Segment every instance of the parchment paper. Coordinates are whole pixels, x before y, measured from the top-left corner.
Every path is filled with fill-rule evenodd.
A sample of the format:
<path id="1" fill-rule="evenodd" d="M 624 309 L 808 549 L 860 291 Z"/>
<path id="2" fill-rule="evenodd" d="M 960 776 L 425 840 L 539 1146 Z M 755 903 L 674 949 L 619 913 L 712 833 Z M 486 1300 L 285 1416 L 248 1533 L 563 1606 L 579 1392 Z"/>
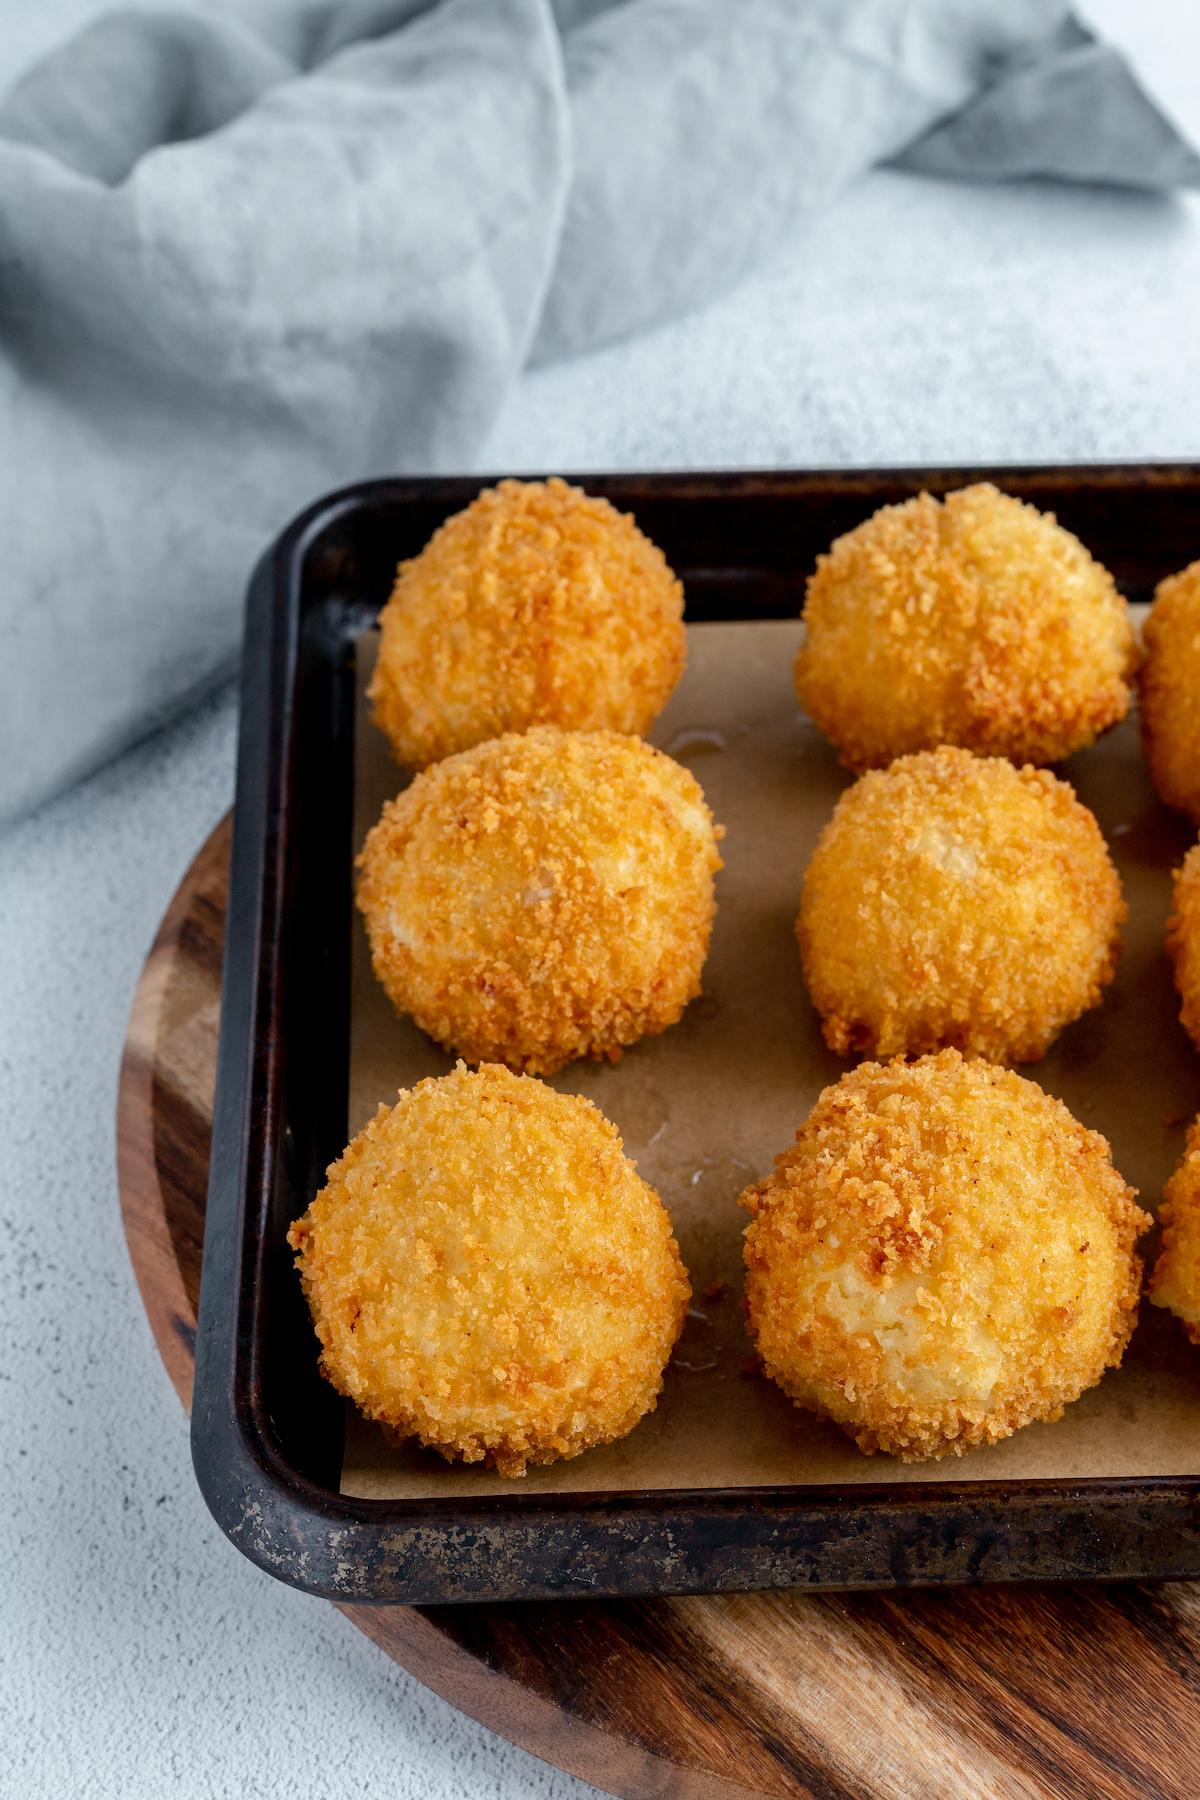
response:
<path id="1" fill-rule="evenodd" d="M 828 1052 L 803 982 L 793 928 L 804 870 L 834 803 L 851 778 L 795 700 L 790 670 L 804 627 L 791 621 L 690 626 L 688 670 L 652 739 L 694 771 L 727 835 L 704 992 L 677 1026 L 630 1049 L 618 1065 L 573 1064 L 551 1080 L 558 1090 L 589 1096 L 617 1125 L 641 1175 L 656 1187 L 671 1215 L 696 1298 L 655 1410 L 624 1441 L 507 1481 L 477 1466 L 453 1466 L 414 1445 L 397 1451 L 348 1403 L 342 1492 L 372 1498 L 893 1481 L 1191 1475 L 1200 1472 L 1200 1357 L 1171 1316 L 1146 1304 L 1124 1364 L 1067 1409 L 1060 1423 L 1028 1426 L 1001 1444 L 936 1463 L 907 1465 L 888 1455 L 864 1456 L 840 1430 L 796 1409 L 773 1384 L 745 1367 L 752 1349 L 738 1304 L 743 1282 L 741 1188 L 770 1170 L 823 1089 L 852 1065 Z M 1164 942 L 1172 873 L 1195 834 L 1157 801 L 1140 754 L 1132 718 L 1060 770 L 1095 813 L 1110 843 L 1130 909 L 1124 956 L 1103 1004 L 1068 1029 L 1045 1060 L 1022 1070 L 1110 1140 L 1116 1165 L 1152 1211 L 1183 1147 L 1184 1129 L 1200 1107 L 1200 1061 L 1182 1029 Z M 355 919 L 349 1125 L 352 1135 L 402 1086 L 449 1071 L 453 1061 L 393 1010 L 372 976 L 365 934 Z M 374 660 L 375 633 L 360 639 L 356 847 L 402 781 L 382 734 L 371 725 L 361 695 Z M 1149 1261 L 1157 1251 L 1157 1231 L 1142 1244 Z"/>

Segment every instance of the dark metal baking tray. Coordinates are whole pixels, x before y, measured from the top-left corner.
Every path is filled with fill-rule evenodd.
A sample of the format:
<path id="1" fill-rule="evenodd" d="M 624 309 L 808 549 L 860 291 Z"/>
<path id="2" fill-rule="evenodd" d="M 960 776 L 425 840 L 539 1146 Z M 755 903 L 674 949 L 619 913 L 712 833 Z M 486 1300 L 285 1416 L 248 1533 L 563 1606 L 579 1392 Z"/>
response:
<path id="1" fill-rule="evenodd" d="M 192 1417 L 193 1457 L 203 1495 L 222 1529 L 251 1560 L 289 1584 L 342 1601 L 423 1603 L 707 1592 L 776 1587 L 837 1588 L 999 1581 L 1200 1577 L 1200 1478 L 1087 1481 L 952 1482 L 510 1496 L 441 1501 L 369 1501 L 340 1495 L 344 1405 L 318 1373 L 316 1343 L 284 1236 L 346 1143 L 355 639 L 387 599 L 398 559 L 416 554 L 436 526 L 495 478 L 379 480 L 316 502 L 285 531 L 256 569 L 248 594 L 237 790 L 214 1125 Z M 585 488 L 632 512 L 684 580 L 689 621 L 795 616 L 817 553 L 880 505 L 985 479 L 1056 514 L 1108 566 L 1130 599 L 1151 599 L 1155 582 L 1192 560 L 1200 543 L 1200 465 L 578 476 Z"/>

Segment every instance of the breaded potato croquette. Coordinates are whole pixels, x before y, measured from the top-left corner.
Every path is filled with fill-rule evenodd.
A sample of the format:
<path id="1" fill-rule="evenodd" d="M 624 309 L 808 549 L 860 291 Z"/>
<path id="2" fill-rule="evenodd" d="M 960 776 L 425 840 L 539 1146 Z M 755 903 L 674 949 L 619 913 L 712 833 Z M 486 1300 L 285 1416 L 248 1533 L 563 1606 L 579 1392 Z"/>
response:
<path id="1" fill-rule="evenodd" d="M 358 903 L 366 918 L 376 974 L 396 1007 L 435 1039 L 471 1061 L 498 1061 L 520 1071 L 547 1074 L 576 1057 L 618 1059 L 625 1047 L 676 1022 L 699 988 L 714 913 L 713 874 L 721 865 L 710 811 L 691 772 L 637 738 L 536 727 L 526 734 L 508 734 L 432 766 L 385 809 L 359 857 Z"/>
<path id="2" fill-rule="evenodd" d="M 805 638 L 794 674 L 801 704 L 855 772 L 886 765 L 898 756 L 948 743 L 1041 766 L 1089 744 L 1127 713 L 1138 650 L 1127 606 L 1108 573 L 1055 518 L 981 483 L 936 500 L 928 494 L 882 510 L 833 544 L 808 583 Z"/>
<path id="3" fill-rule="evenodd" d="M 1182 1001 L 1180 1019 L 1196 1047 L 1200 1050 L 1200 845 L 1196 845 L 1187 853 L 1180 868 L 1174 871 L 1173 910 L 1168 921 L 1166 947 L 1174 965 L 1175 984 Z"/>
<path id="4" fill-rule="evenodd" d="M 418 557 L 401 564 L 391 597 L 382 612 L 378 659 L 368 691 L 375 723 L 387 733 L 398 761 L 416 769 L 495 736 L 540 724 L 643 735 L 666 703 L 683 671 L 686 653 L 682 589 L 661 553 L 626 515 L 556 478 L 546 483 L 505 480 L 444 523 Z"/>
<path id="5" fill-rule="evenodd" d="M 507 1477 L 625 1436 L 656 1403 L 665 1366 L 685 1318 L 691 1292 L 665 1208 L 625 1155 L 616 1129 L 592 1103 L 492 1066 L 470 1073 L 462 1064 L 446 1078 L 424 1080 L 379 1112 L 328 1171 L 327 1184 L 288 1233 L 322 1350 L 320 1367 L 335 1387 L 398 1440 L 413 1436 L 451 1461 L 483 1462 Z"/>
<path id="6" fill-rule="evenodd" d="M 1156 790 L 1164 803 L 1200 824 L 1200 561 L 1195 561 L 1181 573 L 1160 582 L 1142 634 L 1146 655 L 1140 674 L 1140 724 L 1143 749 Z"/>
<path id="7" fill-rule="evenodd" d="M 805 977 L 830 1047 L 839 1055 L 916 1055 L 951 1046 L 998 1063 L 1037 1061 L 1067 1024 L 1099 1002 L 1121 951 L 1119 927 L 1127 915 L 1118 878 L 1095 818 L 1051 772 L 946 747 L 898 759 L 887 771 L 868 773 L 843 794 L 808 866 L 797 927 Z"/>
<path id="8" fill-rule="evenodd" d="M 1136 1320 L 1141 1270 L 1134 1241 L 1151 1222 L 1112 1165 L 1108 1144 L 1031 1081 L 949 1049 L 915 1063 L 864 1064 L 825 1091 L 770 1177 L 745 1191 L 740 1202 L 754 1217 L 745 1234 L 747 1318 L 765 1371 L 797 1405 L 837 1422 L 866 1454 L 881 1449 L 909 1461 L 939 1458 L 1001 1439 L 1034 1420 L 1051 1420 L 1121 1359 Z"/>
<path id="9" fill-rule="evenodd" d="M 1169 1310 L 1179 1318 L 1190 1341 L 1200 1346 L 1200 1118 L 1188 1130 L 1184 1154 L 1164 1189 L 1164 1202 L 1157 1215 L 1163 1228 L 1162 1247 L 1146 1290 L 1150 1303 Z"/>

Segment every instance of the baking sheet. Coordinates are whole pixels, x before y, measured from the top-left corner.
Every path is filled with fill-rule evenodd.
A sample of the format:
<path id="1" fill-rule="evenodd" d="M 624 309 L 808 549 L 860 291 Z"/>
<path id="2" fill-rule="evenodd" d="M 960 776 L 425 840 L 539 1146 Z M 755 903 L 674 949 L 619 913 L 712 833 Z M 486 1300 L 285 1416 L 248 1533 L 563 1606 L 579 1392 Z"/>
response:
<path id="1" fill-rule="evenodd" d="M 1050 1425 L 1033 1424 L 1001 1443 L 937 1463 L 907 1464 L 884 1454 L 866 1458 L 840 1430 L 796 1409 L 774 1385 L 746 1367 L 752 1349 L 741 1315 L 742 1187 L 770 1171 L 823 1088 L 854 1065 L 829 1053 L 803 983 L 793 928 L 805 867 L 837 798 L 851 780 L 827 741 L 797 707 L 790 671 L 804 628 L 799 621 L 691 625 L 687 672 L 651 739 L 693 770 L 727 835 L 704 992 L 674 1028 L 632 1047 L 618 1064 L 574 1064 L 550 1080 L 559 1091 L 587 1095 L 619 1126 L 627 1152 L 667 1205 L 694 1290 L 693 1310 L 668 1368 L 658 1406 L 625 1440 L 507 1481 L 477 1465 L 454 1466 L 413 1444 L 397 1450 L 349 1402 L 341 1490 L 362 1498 L 452 1498 L 470 1495 L 858 1483 L 1193 1475 L 1200 1473 L 1200 1357 L 1171 1315 L 1145 1304 L 1126 1360 Z M 1200 1109 L 1200 1060 L 1182 1029 L 1164 942 L 1172 873 L 1195 834 L 1158 802 L 1147 775 L 1133 718 L 1060 769 L 1099 820 L 1119 870 L 1130 911 L 1123 958 L 1103 1004 L 1068 1029 L 1042 1063 L 1021 1069 L 1112 1142 L 1115 1164 L 1152 1212 L 1182 1149 L 1186 1125 Z M 372 975 L 365 933 L 354 924 L 349 1121 L 352 1136 L 402 1086 L 449 1071 L 454 1061 L 393 1010 Z M 359 710 L 356 733 L 356 847 L 403 780 L 363 701 L 378 635 L 366 632 L 358 641 Z M 1157 1231 L 1142 1242 L 1149 1264 L 1157 1250 Z"/>

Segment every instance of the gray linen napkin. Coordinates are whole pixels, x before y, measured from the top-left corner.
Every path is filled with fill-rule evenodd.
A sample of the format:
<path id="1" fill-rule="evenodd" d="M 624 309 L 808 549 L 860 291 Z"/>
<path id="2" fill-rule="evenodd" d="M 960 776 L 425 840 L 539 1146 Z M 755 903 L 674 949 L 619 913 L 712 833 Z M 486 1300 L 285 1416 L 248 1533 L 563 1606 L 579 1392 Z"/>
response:
<path id="1" fill-rule="evenodd" d="M 0 111 L 0 823 L 14 818 L 140 736 L 217 681 L 236 660 L 244 581 L 260 549 L 319 491 L 375 473 L 467 468 L 525 360 L 567 356 L 703 303 L 763 257 L 801 217 L 875 163 L 903 156 L 909 167 L 972 177 L 1032 172 L 1149 185 L 1200 184 L 1200 164 L 1113 54 L 1094 43 L 1055 0 L 523 0 L 350 0 L 338 5 L 263 0 L 236 10 L 106 16 L 28 74 Z"/>

